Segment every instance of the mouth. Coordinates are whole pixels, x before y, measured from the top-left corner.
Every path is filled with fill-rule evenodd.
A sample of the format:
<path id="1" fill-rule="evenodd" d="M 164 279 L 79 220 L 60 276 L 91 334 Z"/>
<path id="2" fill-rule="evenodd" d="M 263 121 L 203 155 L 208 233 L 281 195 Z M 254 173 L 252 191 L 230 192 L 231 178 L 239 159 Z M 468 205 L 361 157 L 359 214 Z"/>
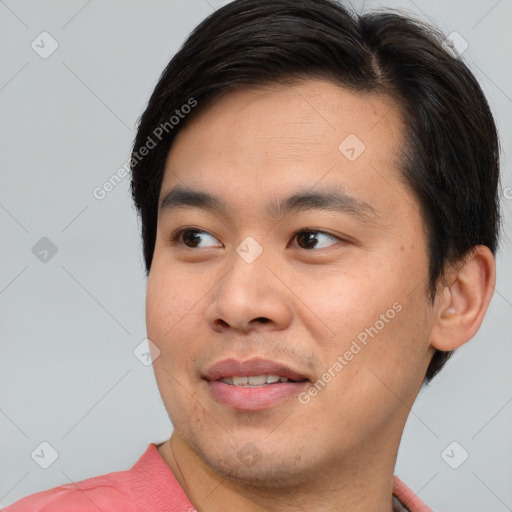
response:
<path id="1" fill-rule="evenodd" d="M 220 381 L 230 385 L 241 387 L 257 387 L 279 383 L 292 382 L 297 382 L 282 376 L 268 374 L 268 375 L 235 376 L 222 378 Z"/>
<path id="2" fill-rule="evenodd" d="M 310 381 L 306 374 L 294 369 L 289 365 L 265 359 L 253 358 L 248 360 L 226 359 L 215 364 L 204 374 L 203 378 L 213 399 L 223 405 L 236 410 L 255 411 L 268 408 L 277 404 L 298 394 Z"/>

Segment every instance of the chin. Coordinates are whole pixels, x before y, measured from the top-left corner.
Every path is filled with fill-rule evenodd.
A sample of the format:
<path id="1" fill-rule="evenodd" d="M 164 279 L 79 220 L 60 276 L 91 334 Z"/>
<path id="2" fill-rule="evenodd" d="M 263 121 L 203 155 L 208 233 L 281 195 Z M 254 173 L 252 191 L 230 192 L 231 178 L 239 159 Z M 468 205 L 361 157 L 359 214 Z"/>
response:
<path id="1" fill-rule="evenodd" d="M 204 454 L 203 459 L 211 469 L 221 476 L 236 483 L 242 484 L 245 487 L 257 489 L 272 489 L 281 490 L 285 488 L 292 489 L 302 485 L 307 479 L 300 471 L 291 459 L 289 462 L 277 459 L 274 457 L 263 457 L 255 465 L 246 465 L 230 458 L 212 457 Z"/>
<path id="2" fill-rule="evenodd" d="M 189 433 L 183 439 L 202 461 L 217 474 L 235 483 L 239 483 L 247 487 L 273 489 L 293 488 L 302 485 L 311 479 L 311 475 L 320 469 L 321 464 L 313 468 L 314 462 L 307 464 L 303 456 L 299 454 L 296 446 L 287 452 L 284 446 L 265 445 L 264 435 L 258 446 L 250 441 L 229 439 L 224 447 L 214 439 L 200 441 Z"/>

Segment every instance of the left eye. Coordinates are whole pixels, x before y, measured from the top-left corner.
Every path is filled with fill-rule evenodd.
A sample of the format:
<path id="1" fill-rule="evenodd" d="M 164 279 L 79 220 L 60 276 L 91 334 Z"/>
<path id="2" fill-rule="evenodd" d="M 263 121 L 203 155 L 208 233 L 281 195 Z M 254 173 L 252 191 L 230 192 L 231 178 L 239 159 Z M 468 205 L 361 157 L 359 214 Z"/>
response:
<path id="1" fill-rule="evenodd" d="M 303 230 L 295 233 L 294 239 L 295 237 L 299 246 L 304 249 L 324 248 L 330 245 L 334 245 L 333 243 L 329 244 L 328 241 L 330 240 L 336 242 L 340 241 L 340 239 L 332 235 L 325 233 L 321 231 L 309 230 Z M 318 242 L 318 237 L 324 237 L 324 242 Z"/>

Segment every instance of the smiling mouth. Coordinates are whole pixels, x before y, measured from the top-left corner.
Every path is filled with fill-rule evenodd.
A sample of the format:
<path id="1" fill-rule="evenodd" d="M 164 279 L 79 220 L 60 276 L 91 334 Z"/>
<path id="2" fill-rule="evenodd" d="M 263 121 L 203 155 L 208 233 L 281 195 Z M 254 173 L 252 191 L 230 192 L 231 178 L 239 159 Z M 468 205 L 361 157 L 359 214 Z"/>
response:
<path id="1" fill-rule="evenodd" d="M 244 361 L 229 359 L 221 362 L 210 368 L 203 377 L 208 387 L 209 392 L 216 401 L 233 410 L 254 412 L 276 406 L 299 393 L 309 380 L 306 376 L 293 370 L 286 365 L 279 364 L 269 360 L 255 359 Z"/>
<path id="2" fill-rule="evenodd" d="M 238 376 L 226 377 L 219 380 L 221 382 L 225 383 L 229 385 L 240 387 L 259 387 L 269 385 L 273 385 L 278 383 L 297 382 L 302 382 L 300 381 L 294 381 L 286 377 L 275 375 L 256 375 L 252 376 Z"/>

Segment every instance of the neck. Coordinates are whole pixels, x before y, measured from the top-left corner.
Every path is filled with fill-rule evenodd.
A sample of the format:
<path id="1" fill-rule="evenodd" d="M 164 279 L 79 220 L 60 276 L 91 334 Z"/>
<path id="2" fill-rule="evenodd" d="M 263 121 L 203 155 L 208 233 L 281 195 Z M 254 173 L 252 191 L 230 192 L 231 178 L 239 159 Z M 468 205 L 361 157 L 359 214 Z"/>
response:
<path id="1" fill-rule="evenodd" d="M 320 471 L 316 470 L 308 475 L 304 475 L 293 483 L 281 486 L 252 485 L 223 476 L 205 464 L 202 460 L 175 431 L 171 438 L 158 448 L 160 454 L 171 470 L 188 497 L 199 512 L 223 512 L 227 510 L 243 510 L 247 512 L 294 512 L 308 510 L 319 512 L 358 512 L 362 510 L 370 512 L 392 512 L 392 478 L 398 446 L 398 440 L 387 453 L 361 449 L 351 462 L 325 464 Z"/>

